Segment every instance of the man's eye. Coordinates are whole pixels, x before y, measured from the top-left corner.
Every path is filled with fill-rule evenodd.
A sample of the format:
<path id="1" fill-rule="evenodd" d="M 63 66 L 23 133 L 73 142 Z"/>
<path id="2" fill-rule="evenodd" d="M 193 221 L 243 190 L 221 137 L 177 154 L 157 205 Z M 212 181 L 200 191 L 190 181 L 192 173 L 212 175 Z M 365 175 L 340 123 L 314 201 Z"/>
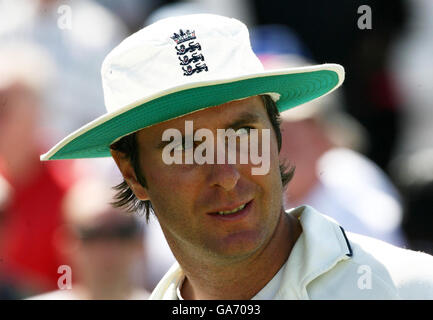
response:
<path id="1" fill-rule="evenodd" d="M 236 129 L 236 134 L 237 136 L 241 136 L 246 135 L 250 133 L 251 129 L 253 129 L 252 127 L 246 126 L 241 128 L 240 127 L 237 131 Z"/>

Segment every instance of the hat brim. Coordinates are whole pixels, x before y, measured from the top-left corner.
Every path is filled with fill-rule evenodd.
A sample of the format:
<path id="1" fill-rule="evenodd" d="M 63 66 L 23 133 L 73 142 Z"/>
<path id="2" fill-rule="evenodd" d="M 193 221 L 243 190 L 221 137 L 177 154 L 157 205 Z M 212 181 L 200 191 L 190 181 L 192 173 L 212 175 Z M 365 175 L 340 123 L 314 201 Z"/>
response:
<path id="1" fill-rule="evenodd" d="M 227 102 L 262 94 L 274 93 L 280 96 L 276 103 L 280 112 L 284 111 L 307 102 L 331 92 L 341 85 L 344 79 L 344 68 L 337 64 L 324 64 L 314 66 L 267 71 L 246 76 L 195 83 L 170 89 L 146 98 L 112 112 L 105 114 L 77 130 L 62 140 L 46 153 L 40 156 L 41 160 L 88 158 L 106 157 L 110 156 L 110 145 L 120 138 L 143 128 L 172 119 L 209 107 L 220 105 Z"/>

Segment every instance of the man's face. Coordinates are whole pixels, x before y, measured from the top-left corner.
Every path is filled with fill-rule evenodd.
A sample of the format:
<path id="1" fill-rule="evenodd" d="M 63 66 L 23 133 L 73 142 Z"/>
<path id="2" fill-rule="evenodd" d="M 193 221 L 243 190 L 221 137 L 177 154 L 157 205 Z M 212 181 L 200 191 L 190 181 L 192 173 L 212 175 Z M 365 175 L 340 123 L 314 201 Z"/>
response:
<path id="1" fill-rule="evenodd" d="M 175 253 L 179 250 L 202 257 L 206 256 L 218 259 L 237 259 L 251 255 L 264 247 L 271 238 L 279 220 L 282 204 L 282 186 L 279 166 L 277 141 L 264 105 L 259 96 L 246 99 L 203 110 L 138 131 L 137 140 L 140 157 L 140 167 L 148 186 L 143 190 L 151 202 L 168 242 Z M 201 128 L 210 129 L 217 138 L 217 129 L 227 129 L 254 128 L 259 130 L 259 142 L 258 151 L 262 150 L 261 141 L 262 129 L 269 129 L 270 133 L 270 142 L 270 169 L 266 175 L 253 175 L 251 169 L 258 166 L 250 163 L 222 164 L 196 164 L 166 164 L 163 160 L 161 143 L 164 130 L 174 128 L 185 134 L 185 121 L 193 121 L 194 131 Z M 238 214 L 224 216 L 216 212 L 232 210 L 242 205 L 246 206 Z M 214 144 L 216 151 L 216 140 Z"/>

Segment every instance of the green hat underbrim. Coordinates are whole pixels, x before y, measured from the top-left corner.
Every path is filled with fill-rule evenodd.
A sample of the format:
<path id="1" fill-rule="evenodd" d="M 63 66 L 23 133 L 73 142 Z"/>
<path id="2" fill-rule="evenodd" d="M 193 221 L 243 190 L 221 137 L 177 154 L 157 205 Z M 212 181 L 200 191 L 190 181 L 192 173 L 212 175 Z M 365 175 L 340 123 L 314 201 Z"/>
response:
<path id="1" fill-rule="evenodd" d="M 284 111 L 312 100 L 330 92 L 338 87 L 344 79 L 344 70 L 340 65 L 329 64 L 320 66 L 325 70 L 293 72 L 293 69 L 287 69 L 289 73 L 283 74 L 277 74 L 269 72 L 262 75 L 249 78 L 231 79 L 212 84 L 204 83 L 198 83 L 193 88 L 182 89 L 126 107 L 104 115 L 89 123 L 68 136 L 61 141 L 48 152 L 40 156 L 42 160 L 111 157 L 109 146 L 120 138 L 143 128 L 188 114 L 205 108 L 220 105 L 229 101 L 236 100 L 266 93 L 278 93 L 280 97 L 276 104 L 280 112 Z"/>

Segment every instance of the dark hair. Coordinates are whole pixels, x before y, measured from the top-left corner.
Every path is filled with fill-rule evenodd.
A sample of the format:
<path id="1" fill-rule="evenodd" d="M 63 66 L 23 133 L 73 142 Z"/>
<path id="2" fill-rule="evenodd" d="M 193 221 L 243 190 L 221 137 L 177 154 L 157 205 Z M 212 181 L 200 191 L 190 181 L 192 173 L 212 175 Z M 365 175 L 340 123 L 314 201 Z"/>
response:
<path id="1" fill-rule="evenodd" d="M 150 216 L 150 212 L 153 211 L 152 205 L 149 200 L 143 201 L 137 198 L 125 180 L 112 188 L 117 191 L 112 204 L 116 208 L 120 207 L 131 213 L 137 212 L 140 215 L 145 214 L 147 222 Z M 143 176 L 139 166 L 139 150 L 136 139 L 136 133 L 132 133 L 122 138 L 110 146 L 111 149 L 121 152 L 124 157 L 128 158 L 132 165 L 138 182 L 144 187 L 147 188 L 147 184 L 145 179 Z M 275 103 L 269 95 L 260 95 L 267 111 L 267 113 L 277 138 L 278 152 L 280 152 L 282 141 L 282 137 L 280 127 L 281 121 L 278 109 Z M 294 175 L 295 167 L 290 165 L 286 165 L 283 160 L 280 166 L 281 177 L 283 188 L 285 188 Z"/>

